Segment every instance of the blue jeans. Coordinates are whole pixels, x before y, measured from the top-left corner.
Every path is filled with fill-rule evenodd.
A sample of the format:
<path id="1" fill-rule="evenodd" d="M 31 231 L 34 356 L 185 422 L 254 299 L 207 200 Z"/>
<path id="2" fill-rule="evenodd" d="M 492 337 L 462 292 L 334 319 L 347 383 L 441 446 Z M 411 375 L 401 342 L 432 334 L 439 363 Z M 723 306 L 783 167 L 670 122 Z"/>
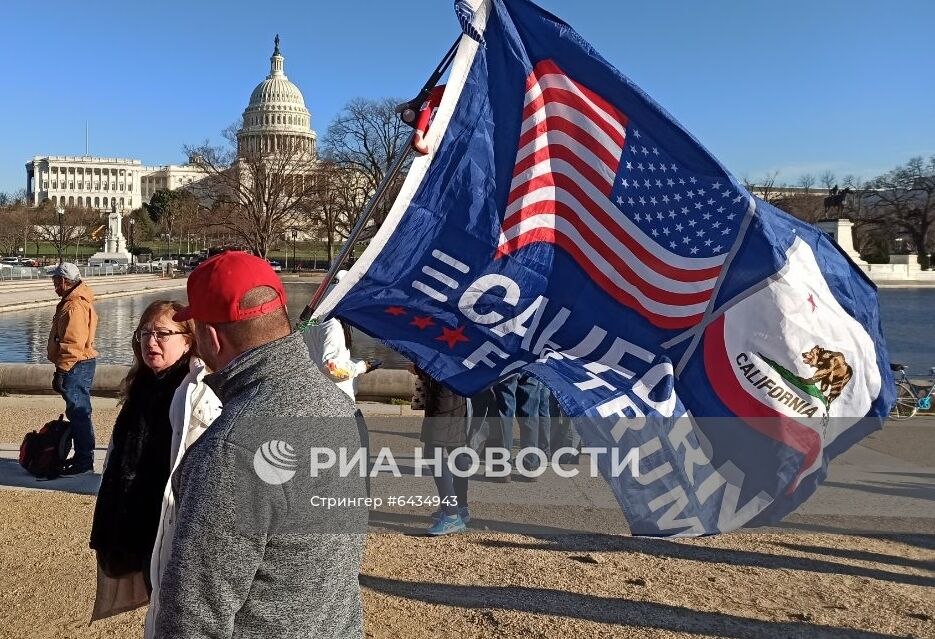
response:
<path id="1" fill-rule="evenodd" d="M 538 447 L 539 435 L 539 405 L 542 392 L 542 384 L 536 378 L 529 375 L 523 374 L 518 379 L 516 383 L 516 415 L 519 419 L 520 431 L 520 448 Z"/>
<path id="2" fill-rule="evenodd" d="M 449 468 L 449 452 L 454 449 L 447 449 L 443 447 L 434 447 L 427 450 L 425 454 L 428 458 L 433 455 L 436 448 L 441 449 L 441 473 L 435 473 L 434 479 L 441 502 L 440 509 L 450 516 L 458 513 L 460 509 L 468 507 L 467 495 L 468 491 L 468 477 L 462 477 L 454 475 Z M 455 467 L 460 471 L 467 471 L 471 465 L 471 459 L 467 454 L 461 453 L 454 460 Z M 448 503 L 444 503 L 447 498 Z"/>
<path id="3" fill-rule="evenodd" d="M 90 399 L 90 391 L 96 369 L 96 359 L 90 359 L 77 362 L 71 369 L 61 375 L 61 394 L 66 404 L 65 414 L 71 426 L 71 435 L 75 462 L 79 464 L 93 464 L 93 453 L 95 445 L 95 436 L 91 417 L 92 409 Z"/>
<path id="4" fill-rule="evenodd" d="M 494 385 L 492 388 L 496 401 L 497 409 L 500 418 L 501 438 L 502 445 L 508 452 L 512 449 L 513 441 L 513 421 L 516 414 L 516 396 L 518 376 L 513 376 Z"/>
<path id="5" fill-rule="evenodd" d="M 538 446 L 549 458 L 551 454 L 552 407 L 553 397 L 551 391 L 544 383 L 540 383 L 540 392 L 538 404 Z"/>
<path id="6" fill-rule="evenodd" d="M 493 387 L 501 422 L 501 431 L 505 448 L 511 449 L 513 441 L 513 417 L 519 417 L 520 448 L 539 448 L 548 454 L 550 435 L 551 421 L 548 411 L 549 389 L 533 376 L 524 373 L 507 379 Z M 527 457 L 527 463 L 532 463 L 533 458 Z"/>

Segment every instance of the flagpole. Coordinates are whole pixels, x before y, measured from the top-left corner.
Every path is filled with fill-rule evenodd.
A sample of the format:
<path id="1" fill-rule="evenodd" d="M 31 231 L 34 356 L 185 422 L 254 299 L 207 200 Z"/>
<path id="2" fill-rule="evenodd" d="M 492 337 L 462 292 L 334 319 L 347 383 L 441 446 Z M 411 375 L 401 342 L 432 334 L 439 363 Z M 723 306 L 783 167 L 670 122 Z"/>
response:
<path id="1" fill-rule="evenodd" d="M 327 290 L 330 283 L 347 258 L 376 207 L 383 199 L 391 182 L 396 178 L 406 160 L 412 153 L 413 132 L 409 137 L 404 148 L 400 152 L 374 194 L 364 209 L 339 253 L 332 263 L 321 284 L 315 292 L 311 300 L 301 314 L 296 326 L 298 330 L 305 330 L 309 324 L 311 317 Z"/>
<path id="2" fill-rule="evenodd" d="M 417 132 L 413 131 L 379 184 L 374 194 L 363 210 L 341 250 L 330 266 L 322 282 L 313 295 L 311 300 L 302 312 L 296 324 L 297 331 L 305 331 L 311 323 L 312 316 L 328 289 L 328 285 L 343 265 L 374 211 L 387 194 L 389 185 L 396 179 L 405 162 L 413 152 L 413 141 Z M 418 117 L 419 109 L 453 60 L 461 39 L 460 34 L 424 85 L 417 97 L 396 107 L 399 116 L 407 125 L 414 126 Z"/>

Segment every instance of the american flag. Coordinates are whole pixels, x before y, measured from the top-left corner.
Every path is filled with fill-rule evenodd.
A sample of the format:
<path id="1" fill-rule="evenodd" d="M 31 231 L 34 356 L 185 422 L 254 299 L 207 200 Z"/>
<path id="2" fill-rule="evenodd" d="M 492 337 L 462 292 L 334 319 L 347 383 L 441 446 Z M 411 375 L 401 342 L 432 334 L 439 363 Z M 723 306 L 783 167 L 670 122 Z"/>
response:
<path id="1" fill-rule="evenodd" d="M 660 328 L 677 329 L 693 326 L 701 320 L 722 267 L 748 208 L 748 196 L 735 188 L 726 175 L 706 176 L 694 172 L 657 141 L 666 131 L 646 131 L 596 93 L 569 77 L 551 59 L 539 62 L 527 79 L 522 124 L 516 161 L 496 256 L 502 257 L 536 242 L 550 243 L 566 251 L 591 278 L 613 298 L 638 312 Z"/>

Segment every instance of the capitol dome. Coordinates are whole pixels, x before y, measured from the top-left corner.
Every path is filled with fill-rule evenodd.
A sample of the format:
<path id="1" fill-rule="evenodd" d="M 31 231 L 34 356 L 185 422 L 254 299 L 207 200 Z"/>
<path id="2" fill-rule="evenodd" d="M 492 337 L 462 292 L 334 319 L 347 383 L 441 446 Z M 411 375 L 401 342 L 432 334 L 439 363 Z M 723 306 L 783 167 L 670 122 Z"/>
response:
<path id="1" fill-rule="evenodd" d="M 268 77 L 256 87 L 251 95 L 249 107 L 259 107 L 273 103 L 279 103 L 295 105 L 305 108 L 304 99 L 299 89 L 283 75 Z"/>
<path id="2" fill-rule="evenodd" d="M 301 149 L 314 157 L 317 134 L 311 128 L 311 117 L 299 88 L 288 79 L 284 72 L 284 58 L 281 53 L 279 36 L 277 34 L 273 54 L 270 59 L 270 73 L 252 92 L 249 103 L 243 114 L 243 125 L 237 135 L 239 155 L 258 152 L 273 153 L 292 147 Z"/>

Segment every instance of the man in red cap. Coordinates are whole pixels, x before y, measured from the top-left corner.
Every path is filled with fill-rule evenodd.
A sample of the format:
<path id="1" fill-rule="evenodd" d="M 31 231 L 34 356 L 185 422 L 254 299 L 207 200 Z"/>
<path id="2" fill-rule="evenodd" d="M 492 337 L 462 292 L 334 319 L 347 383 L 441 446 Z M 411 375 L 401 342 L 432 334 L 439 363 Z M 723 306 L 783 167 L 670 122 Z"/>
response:
<path id="1" fill-rule="evenodd" d="M 204 379 L 225 405 L 220 416 L 188 451 L 170 480 L 177 497 L 178 518 L 169 561 L 163 573 L 155 631 L 157 638 L 240 636 L 275 637 L 362 637 L 362 611 L 358 581 L 366 524 L 366 509 L 349 512 L 337 530 L 308 529 L 307 522 L 319 516 L 318 524 L 333 524 L 338 514 L 308 516 L 310 497 L 326 493 L 353 499 L 366 494 L 365 477 L 338 475 L 338 469 L 308 476 L 310 464 L 301 460 L 305 453 L 323 448 L 361 450 L 362 441 L 352 401 L 312 364 L 300 333 L 292 333 L 283 285 L 266 261 L 242 252 L 228 252 L 205 261 L 192 272 L 187 283 L 189 306 L 175 316 L 176 321 L 194 319 L 198 353 L 215 372 Z M 312 449 L 302 446 L 312 436 Z"/>

